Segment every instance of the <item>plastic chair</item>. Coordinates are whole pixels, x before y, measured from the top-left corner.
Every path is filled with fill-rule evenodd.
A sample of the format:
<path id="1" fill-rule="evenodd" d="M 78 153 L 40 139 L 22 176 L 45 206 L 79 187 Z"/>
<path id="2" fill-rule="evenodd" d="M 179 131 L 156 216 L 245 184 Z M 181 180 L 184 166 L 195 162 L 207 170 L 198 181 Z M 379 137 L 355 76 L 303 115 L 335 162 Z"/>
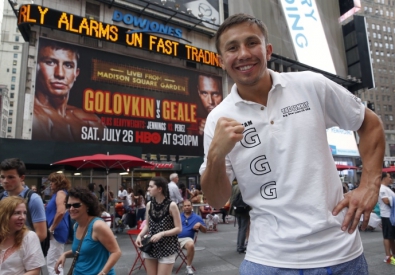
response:
<path id="1" fill-rule="evenodd" d="M 187 255 L 184 254 L 183 248 L 179 247 L 178 254 L 175 260 L 178 260 L 176 259 L 180 258 L 182 262 L 181 263 L 177 270 L 176 271 L 176 275 L 184 264 L 187 265 Z M 196 244 L 197 239 L 199 231 L 195 231 L 194 240 L 194 244 Z M 196 271 L 196 270 L 192 264 L 191 266 L 194 271 Z"/>

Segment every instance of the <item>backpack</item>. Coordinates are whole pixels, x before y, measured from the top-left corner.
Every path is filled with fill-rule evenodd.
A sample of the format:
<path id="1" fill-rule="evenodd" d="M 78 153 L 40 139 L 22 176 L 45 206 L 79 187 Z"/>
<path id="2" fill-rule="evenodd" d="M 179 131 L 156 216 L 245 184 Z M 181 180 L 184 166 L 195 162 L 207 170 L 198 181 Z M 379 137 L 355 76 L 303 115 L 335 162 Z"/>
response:
<path id="1" fill-rule="evenodd" d="M 250 208 L 250 206 L 244 202 L 242 197 L 241 192 L 238 192 L 234 198 L 233 199 L 232 204 L 234 208 L 235 213 L 238 214 L 246 214 L 249 212 Z"/>
<path id="2" fill-rule="evenodd" d="M 34 192 L 30 189 L 25 193 L 24 198 L 26 200 L 27 210 L 27 217 L 28 223 L 32 226 L 31 230 L 34 231 L 34 229 L 31 215 L 28 207 L 30 200 L 31 197 Z M 47 237 L 40 243 L 41 245 L 42 251 L 44 255 L 44 257 L 46 257 L 49 249 L 50 243 L 50 239 L 51 235 L 47 225 Z M 4 192 L 0 193 L 0 200 L 2 200 L 4 196 Z"/>

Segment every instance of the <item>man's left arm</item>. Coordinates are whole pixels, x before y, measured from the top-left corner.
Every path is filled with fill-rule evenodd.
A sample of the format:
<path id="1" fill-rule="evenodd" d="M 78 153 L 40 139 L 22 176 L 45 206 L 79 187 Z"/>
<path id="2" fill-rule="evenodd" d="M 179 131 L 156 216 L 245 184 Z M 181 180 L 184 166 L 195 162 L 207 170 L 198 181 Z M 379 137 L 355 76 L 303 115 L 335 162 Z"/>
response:
<path id="1" fill-rule="evenodd" d="M 366 229 L 369 219 L 371 211 L 377 202 L 380 186 L 385 147 L 385 137 L 383 127 L 381 121 L 377 115 L 366 107 L 364 121 L 363 122 L 358 132 L 360 138 L 359 149 L 360 155 L 363 162 L 363 167 L 361 179 L 359 187 L 352 191 L 346 194 L 344 199 L 334 208 L 333 215 L 337 215 L 343 208 L 348 207 L 341 229 L 345 232 L 347 229 L 350 234 L 354 232 L 357 227 L 360 220 L 360 215 L 364 215 L 362 226 L 362 230 Z"/>

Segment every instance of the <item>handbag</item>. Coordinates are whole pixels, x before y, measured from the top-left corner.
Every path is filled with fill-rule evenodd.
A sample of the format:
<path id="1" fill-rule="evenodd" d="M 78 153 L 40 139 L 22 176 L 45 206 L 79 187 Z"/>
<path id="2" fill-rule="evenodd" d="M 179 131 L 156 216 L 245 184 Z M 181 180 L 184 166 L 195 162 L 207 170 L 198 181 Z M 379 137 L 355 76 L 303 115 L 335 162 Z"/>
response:
<path id="1" fill-rule="evenodd" d="M 88 227 L 89 227 L 92 220 L 93 219 L 91 219 L 88 224 L 83 234 L 83 238 L 80 240 L 79 245 L 75 253 L 73 261 L 69 271 L 67 275 L 73 275 L 73 272 L 75 264 L 78 258 L 80 249 L 83 241 L 87 233 Z"/>
<path id="2" fill-rule="evenodd" d="M 142 238 L 141 241 L 142 247 L 138 248 L 142 251 L 146 253 L 149 253 L 152 249 L 151 235 L 150 237 L 149 235 L 147 236 Z"/>

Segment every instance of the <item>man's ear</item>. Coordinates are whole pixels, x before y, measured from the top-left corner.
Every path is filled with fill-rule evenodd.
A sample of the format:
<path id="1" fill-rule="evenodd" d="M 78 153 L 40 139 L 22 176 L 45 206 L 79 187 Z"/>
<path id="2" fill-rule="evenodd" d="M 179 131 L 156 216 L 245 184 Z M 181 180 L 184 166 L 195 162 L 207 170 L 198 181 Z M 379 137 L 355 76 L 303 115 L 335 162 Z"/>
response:
<path id="1" fill-rule="evenodd" d="M 224 65 L 222 57 L 219 55 L 218 54 L 218 58 L 221 68 L 224 70 L 226 70 L 225 65 Z"/>
<path id="2" fill-rule="evenodd" d="M 21 181 L 24 181 L 25 177 L 25 175 L 21 175 L 23 176 L 20 176 Z"/>
<path id="3" fill-rule="evenodd" d="M 76 82 L 78 75 L 79 77 L 80 69 L 80 68 L 77 68 L 75 78 L 74 82 L 75 80 Z"/>
<path id="4" fill-rule="evenodd" d="M 271 58 L 271 57 L 273 50 L 272 44 L 269 44 L 269 42 L 266 46 L 266 58 L 268 62 Z"/>

